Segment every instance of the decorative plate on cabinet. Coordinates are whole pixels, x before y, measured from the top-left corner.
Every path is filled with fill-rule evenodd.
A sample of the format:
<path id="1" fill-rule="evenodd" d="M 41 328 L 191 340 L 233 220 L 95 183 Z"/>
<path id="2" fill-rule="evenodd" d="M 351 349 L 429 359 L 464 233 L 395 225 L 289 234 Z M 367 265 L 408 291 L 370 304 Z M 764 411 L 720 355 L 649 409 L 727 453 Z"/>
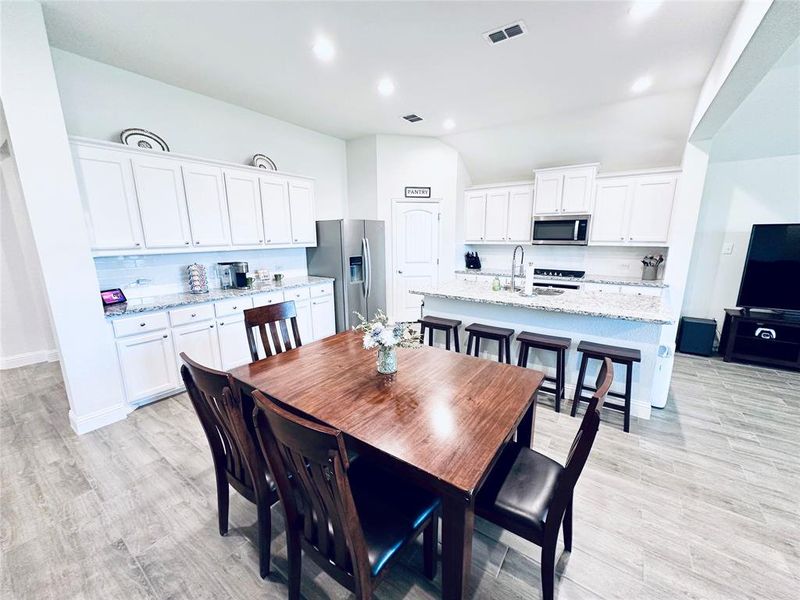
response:
<path id="1" fill-rule="evenodd" d="M 155 134 L 146 130 L 138 128 L 130 128 L 122 131 L 120 135 L 120 139 L 122 143 L 128 145 L 146 149 L 158 149 L 169 153 L 169 148 L 167 144 L 162 138 Z"/>
<path id="2" fill-rule="evenodd" d="M 252 161 L 252 165 L 258 168 L 268 170 L 277 171 L 277 168 L 275 164 L 270 158 L 263 154 L 254 154 Z"/>

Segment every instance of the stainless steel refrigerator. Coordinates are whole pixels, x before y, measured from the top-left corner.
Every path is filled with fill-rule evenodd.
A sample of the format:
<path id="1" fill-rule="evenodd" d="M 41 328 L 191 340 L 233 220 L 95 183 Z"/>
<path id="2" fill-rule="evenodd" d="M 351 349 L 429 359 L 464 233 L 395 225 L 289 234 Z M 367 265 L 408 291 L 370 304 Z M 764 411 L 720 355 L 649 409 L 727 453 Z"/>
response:
<path id="1" fill-rule="evenodd" d="M 337 333 L 349 329 L 358 322 L 354 310 L 370 320 L 378 309 L 386 312 L 386 272 L 385 223 L 381 221 L 361 220 L 317 220 L 317 247 L 307 249 L 308 274 L 335 278 L 334 290 Z"/>

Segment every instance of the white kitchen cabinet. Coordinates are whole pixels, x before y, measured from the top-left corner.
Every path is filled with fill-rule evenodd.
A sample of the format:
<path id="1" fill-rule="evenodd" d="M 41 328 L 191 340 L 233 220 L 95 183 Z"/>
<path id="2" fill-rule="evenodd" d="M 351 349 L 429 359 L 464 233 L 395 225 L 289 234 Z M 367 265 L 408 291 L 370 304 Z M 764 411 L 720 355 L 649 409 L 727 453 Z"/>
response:
<path id="1" fill-rule="evenodd" d="M 233 315 L 228 317 L 217 319 L 216 325 L 221 361 L 221 369 L 227 370 L 237 366 L 250 363 L 251 359 L 244 323 L 244 317 L 241 315 Z"/>
<path id="2" fill-rule="evenodd" d="M 175 355 L 171 334 L 168 329 L 124 337 L 116 341 L 118 354 L 127 400 L 132 404 L 173 390 L 178 387 L 178 372 L 176 368 Z"/>
<path id="3" fill-rule="evenodd" d="M 184 162 L 181 166 L 192 238 L 192 245 L 196 247 L 230 245 L 230 235 L 227 205 L 221 168 L 205 165 Z"/>
<path id="4" fill-rule="evenodd" d="M 486 198 L 485 231 L 484 236 L 485 241 L 490 242 L 495 242 L 506 241 L 507 237 L 508 211 L 508 205 L 509 191 L 504 188 L 488 190 Z"/>
<path id="5" fill-rule="evenodd" d="M 536 215 L 546 215 L 559 214 L 561 207 L 561 203 L 563 184 L 563 174 L 558 173 L 548 173 L 536 174 L 534 213 Z"/>
<path id="6" fill-rule="evenodd" d="M 228 213 L 230 224 L 231 244 L 236 245 L 259 245 L 264 243 L 264 233 L 262 224 L 261 199 L 258 177 L 251 174 L 232 171 L 226 171 L 224 175 L 228 205 Z"/>
<path id="7" fill-rule="evenodd" d="M 295 304 L 297 316 L 297 321 L 300 337 L 302 342 L 307 343 L 315 339 L 314 335 L 312 311 L 311 310 L 311 300 L 307 298 L 295 300 Z"/>
<path id="8" fill-rule="evenodd" d="M 217 335 L 215 322 L 211 320 L 174 327 L 172 331 L 177 366 L 179 374 L 182 363 L 179 354 L 184 353 L 192 360 L 204 366 L 216 369 L 221 369 L 219 340 Z"/>
<path id="9" fill-rule="evenodd" d="M 287 183 L 283 178 L 275 177 L 261 177 L 260 182 L 264 238 L 266 244 L 288 244 L 292 242 L 291 219 Z"/>
<path id="10" fill-rule="evenodd" d="M 588 164 L 539 170 L 535 170 L 535 182 L 534 215 L 575 214 L 589 214 L 592 210 L 592 199 L 598 164 Z"/>
<path id="11" fill-rule="evenodd" d="M 628 223 L 628 217 L 627 213 L 634 187 L 631 178 L 610 178 L 597 181 L 595 204 L 591 222 L 591 229 L 590 242 L 613 242 L 617 243 L 624 242 Z"/>
<path id="12" fill-rule="evenodd" d="M 654 176 L 637 178 L 634 184 L 634 190 L 629 217 L 628 242 L 655 244 L 667 244 L 676 185 L 676 178 L 672 175 L 656 175 Z"/>
<path id="13" fill-rule="evenodd" d="M 136 194 L 130 157 L 123 153 L 105 149 L 73 145 L 73 150 L 77 177 L 82 199 L 84 214 L 91 240 L 92 250 L 111 250 L 138 249 L 142 247 L 144 242 L 136 198 Z"/>
<path id="14" fill-rule="evenodd" d="M 533 193 L 530 185 L 517 188 L 511 188 L 509 193 L 507 217 L 507 240 L 517 242 L 530 242 L 532 233 L 531 225 Z"/>
<path id="15" fill-rule="evenodd" d="M 295 244 L 316 245 L 316 225 L 314 215 L 314 189 L 311 181 L 290 179 L 288 183 L 288 189 L 291 223 L 292 237 L 291 241 Z"/>
<path id="16" fill-rule="evenodd" d="M 467 192 L 465 196 L 465 241 L 470 242 L 479 242 L 484 240 L 486 205 L 486 191 L 478 191 L 476 192 Z"/>
<path id="17" fill-rule="evenodd" d="M 148 248 L 162 248 L 189 247 L 191 243 L 190 227 L 180 163 L 172 159 L 141 156 L 132 157 L 133 172 L 144 235 L 145 243 Z"/>
<path id="18" fill-rule="evenodd" d="M 317 340 L 336 334 L 334 303 L 333 295 L 328 296 L 318 297 L 311 299 L 311 315 L 313 334 L 313 339 Z"/>

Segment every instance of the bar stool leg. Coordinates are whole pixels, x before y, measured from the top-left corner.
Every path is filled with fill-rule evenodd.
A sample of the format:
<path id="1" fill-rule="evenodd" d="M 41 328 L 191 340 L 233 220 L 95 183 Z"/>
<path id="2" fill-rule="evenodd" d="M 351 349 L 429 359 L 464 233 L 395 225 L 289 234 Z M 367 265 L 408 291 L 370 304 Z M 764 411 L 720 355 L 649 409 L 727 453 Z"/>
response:
<path id="1" fill-rule="evenodd" d="M 627 433 L 630 429 L 631 398 L 632 392 L 632 373 L 633 363 L 626 363 L 626 370 L 625 396 L 624 427 L 624 431 Z"/>
<path id="2" fill-rule="evenodd" d="M 434 334 L 435 330 L 431 327 L 428 332 L 429 337 L 428 344 L 429 346 L 433 346 L 434 340 Z"/>
<path id="3" fill-rule="evenodd" d="M 526 354 L 527 346 L 524 342 L 520 342 L 519 346 L 517 366 L 522 367 L 527 367 Z"/>
<path id="4" fill-rule="evenodd" d="M 450 337 L 451 335 L 450 330 L 449 328 L 445 330 L 446 340 L 445 339 L 446 350 L 450 351 Z"/>
<path id="5" fill-rule="evenodd" d="M 505 360 L 506 364 L 511 364 L 510 357 L 511 357 L 510 338 L 511 337 L 509 337 L 505 339 Z"/>
<path id="6" fill-rule="evenodd" d="M 419 342 L 420 344 L 424 344 L 425 336 L 425 327 L 424 323 L 420 323 L 420 335 Z"/>
<path id="7" fill-rule="evenodd" d="M 563 369 L 563 350 L 556 350 L 556 366 L 555 389 L 555 411 L 560 413 L 561 403 L 563 395 L 563 385 L 562 381 L 564 376 Z"/>
<path id="8" fill-rule="evenodd" d="M 475 338 L 475 348 L 474 355 L 475 357 L 479 357 L 480 351 L 480 343 L 481 339 L 478 335 Z"/>
<path id="9" fill-rule="evenodd" d="M 503 363 L 504 344 L 503 339 L 498 339 L 498 362 Z"/>
<path id="10" fill-rule="evenodd" d="M 467 355 L 471 355 L 472 354 L 473 342 L 474 338 L 473 333 L 469 332 L 468 338 L 467 351 Z"/>
<path id="11" fill-rule="evenodd" d="M 571 412 L 571 416 L 576 416 L 577 407 L 582 393 L 585 374 L 589 357 L 586 353 L 582 354 L 578 377 L 576 385 Z"/>
<path id="12" fill-rule="evenodd" d="M 454 343 L 455 351 L 460 354 L 460 343 L 459 336 L 460 338 L 458 326 L 453 327 L 454 339 Z"/>

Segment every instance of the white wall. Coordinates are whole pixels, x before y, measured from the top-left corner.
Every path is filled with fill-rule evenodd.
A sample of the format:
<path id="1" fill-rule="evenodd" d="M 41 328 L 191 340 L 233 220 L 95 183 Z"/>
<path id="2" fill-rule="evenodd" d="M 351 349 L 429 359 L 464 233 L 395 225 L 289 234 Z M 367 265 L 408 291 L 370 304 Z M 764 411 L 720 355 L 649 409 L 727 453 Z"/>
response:
<path id="1" fill-rule="evenodd" d="M 348 197 L 347 217 L 353 219 L 376 220 L 378 211 L 377 192 L 378 188 L 377 177 L 377 136 L 367 136 L 358 139 L 348 140 L 346 145 L 347 151 Z"/>
<path id="2" fill-rule="evenodd" d="M 172 151 L 249 165 L 253 154 L 262 152 L 273 159 L 280 170 L 316 177 L 316 210 L 318 219 L 342 218 L 346 211 L 347 182 L 345 141 L 313 131 L 249 110 L 54 48 L 52 56 L 68 134 L 110 141 L 119 141 L 119 131 L 131 127 L 139 127 L 155 132 L 165 140 Z"/>

